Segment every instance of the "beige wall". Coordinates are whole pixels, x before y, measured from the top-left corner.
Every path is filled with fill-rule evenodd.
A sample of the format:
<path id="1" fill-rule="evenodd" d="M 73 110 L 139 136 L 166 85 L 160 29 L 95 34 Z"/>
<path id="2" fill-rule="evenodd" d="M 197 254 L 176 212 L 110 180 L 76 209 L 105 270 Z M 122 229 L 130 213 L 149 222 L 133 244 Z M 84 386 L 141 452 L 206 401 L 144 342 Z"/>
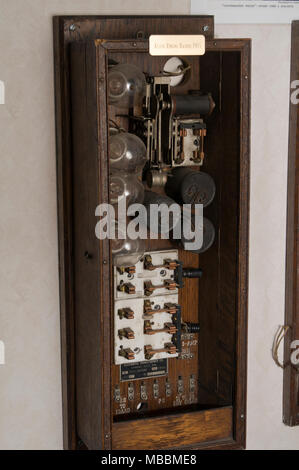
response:
<path id="1" fill-rule="evenodd" d="M 0 449 L 58 449 L 62 447 L 60 357 L 56 203 L 53 64 L 52 43 L 52 14 L 160 14 L 189 14 L 189 1 L 114 0 L 113 5 L 111 1 L 87 0 L 0 0 L 0 80 L 4 81 L 6 90 L 6 104 L 0 106 L 0 167 L 1 189 L 0 212 L 1 217 L 0 310 L 0 338 L 6 345 L 6 365 L 0 365 Z M 287 26 L 217 26 L 216 31 L 218 36 L 254 37 L 253 50 L 253 66 L 251 200 L 249 337 L 248 411 L 248 448 L 299 448 L 299 429 L 289 429 L 281 423 L 282 372 L 272 363 L 270 351 L 274 332 L 283 319 L 284 287 L 285 215 L 290 31 Z"/>
<path id="2" fill-rule="evenodd" d="M 279 325 L 284 323 L 285 234 L 286 216 L 288 131 L 291 25 L 218 25 L 215 34 L 222 37 L 252 37 L 252 103 L 251 126 L 251 188 L 250 211 L 249 302 L 248 389 L 247 448 L 262 449 L 299 449 L 299 428 L 290 428 L 282 424 L 282 370 L 275 365 L 271 357 L 271 348 L 274 335 Z"/>

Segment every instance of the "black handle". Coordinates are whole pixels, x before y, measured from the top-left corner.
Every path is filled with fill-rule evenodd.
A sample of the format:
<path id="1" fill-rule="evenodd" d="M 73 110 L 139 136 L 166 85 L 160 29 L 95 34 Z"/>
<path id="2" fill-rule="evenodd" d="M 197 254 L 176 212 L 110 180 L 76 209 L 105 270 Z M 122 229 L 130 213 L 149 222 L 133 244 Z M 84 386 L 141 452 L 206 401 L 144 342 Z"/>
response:
<path id="1" fill-rule="evenodd" d="M 202 269 L 198 268 L 184 268 L 182 274 L 184 278 L 201 278 L 203 273 Z"/>

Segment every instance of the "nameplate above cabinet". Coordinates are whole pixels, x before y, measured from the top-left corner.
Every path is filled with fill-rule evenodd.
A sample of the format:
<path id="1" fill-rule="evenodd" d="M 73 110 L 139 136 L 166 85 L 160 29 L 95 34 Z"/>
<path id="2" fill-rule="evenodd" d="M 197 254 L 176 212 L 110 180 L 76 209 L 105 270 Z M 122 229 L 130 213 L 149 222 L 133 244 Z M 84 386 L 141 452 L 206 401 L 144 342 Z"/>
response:
<path id="1" fill-rule="evenodd" d="M 151 56 L 186 55 L 188 56 L 193 55 L 204 55 L 205 51 L 205 35 L 151 35 L 149 38 L 149 52 Z"/>

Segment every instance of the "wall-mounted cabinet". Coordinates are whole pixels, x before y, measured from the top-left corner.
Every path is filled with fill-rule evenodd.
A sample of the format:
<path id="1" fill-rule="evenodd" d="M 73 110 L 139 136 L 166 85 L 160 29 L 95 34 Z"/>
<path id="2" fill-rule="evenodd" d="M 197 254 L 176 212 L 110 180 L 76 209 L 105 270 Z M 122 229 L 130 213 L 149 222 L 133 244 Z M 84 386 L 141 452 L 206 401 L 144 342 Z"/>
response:
<path id="1" fill-rule="evenodd" d="M 59 223 L 60 237 L 60 261 L 65 447 L 78 448 L 80 442 L 90 449 L 240 448 L 245 447 L 247 323 L 250 83 L 250 39 L 214 39 L 212 17 L 74 17 L 57 17 L 55 21 Z M 187 251 L 183 240 L 148 239 L 143 253 L 138 259 L 120 263 L 115 254 L 120 249 L 107 239 L 99 240 L 95 235 L 95 210 L 98 205 L 112 200 L 119 187 L 115 179 L 124 179 L 124 173 L 113 160 L 113 152 L 132 134 L 140 140 L 145 150 L 144 161 L 133 186 L 140 189 L 146 207 L 157 200 L 173 199 L 179 204 L 188 200 L 203 202 L 206 225 L 204 229 L 204 249 Z M 172 73 L 167 72 L 165 64 L 171 56 L 149 54 L 149 35 L 179 34 L 205 35 L 205 53 L 200 55 L 179 55 L 182 66 Z M 144 77 L 144 96 L 140 104 L 128 100 L 123 108 L 120 74 L 130 83 L 126 93 L 136 92 L 138 73 Z M 124 64 L 136 73 L 132 80 L 124 70 Z M 182 80 L 177 79 L 181 70 Z"/>

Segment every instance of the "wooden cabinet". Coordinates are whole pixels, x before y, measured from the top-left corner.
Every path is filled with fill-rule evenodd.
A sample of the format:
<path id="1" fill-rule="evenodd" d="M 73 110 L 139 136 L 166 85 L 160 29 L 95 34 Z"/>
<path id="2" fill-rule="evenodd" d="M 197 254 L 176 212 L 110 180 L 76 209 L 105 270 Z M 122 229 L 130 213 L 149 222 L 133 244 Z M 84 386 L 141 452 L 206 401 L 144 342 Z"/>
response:
<path id="1" fill-rule="evenodd" d="M 63 392 L 64 404 L 64 435 L 66 448 L 116 449 L 245 448 L 246 407 L 247 303 L 248 269 L 249 148 L 250 108 L 250 39 L 213 39 L 213 18 L 209 17 L 58 17 L 54 19 L 55 50 L 59 229 Z M 200 254 L 187 251 L 172 240 L 147 240 L 146 253 L 174 253 L 185 268 L 203 271 L 203 277 L 187 279 L 177 293 L 184 322 L 199 325 L 199 333 L 182 333 L 186 351 L 157 364 L 163 368 L 154 376 L 154 369 L 145 375 L 139 371 L 131 380 L 123 380 L 123 369 L 115 360 L 115 273 L 109 240 L 98 240 L 95 235 L 95 209 L 100 203 L 109 201 L 109 128 L 112 121 L 131 132 L 130 121 L 126 116 L 114 111 L 107 103 L 107 82 L 110 64 L 125 63 L 134 64 L 149 76 L 159 76 L 168 57 L 150 55 L 148 37 L 152 34 L 205 34 L 206 50 L 204 55 L 184 57 L 189 66 L 188 79 L 171 91 L 174 96 L 187 94 L 195 90 L 210 92 L 216 107 L 204 120 L 206 127 L 204 170 L 213 178 L 216 188 L 214 200 L 205 210 L 205 216 L 211 220 L 215 228 L 215 241 L 208 250 Z M 159 194 L 164 194 L 164 189 L 160 187 Z"/>

